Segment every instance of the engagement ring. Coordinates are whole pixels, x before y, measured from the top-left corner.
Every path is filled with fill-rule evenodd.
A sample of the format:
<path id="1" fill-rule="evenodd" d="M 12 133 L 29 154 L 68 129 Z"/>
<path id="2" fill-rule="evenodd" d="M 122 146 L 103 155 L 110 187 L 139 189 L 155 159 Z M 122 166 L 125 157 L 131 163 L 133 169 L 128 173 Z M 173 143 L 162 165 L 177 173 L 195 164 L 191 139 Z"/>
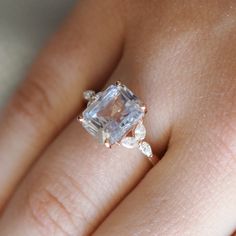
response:
<path id="1" fill-rule="evenodd" d="M 87 107 L 78 118 L 84 128 L 101 143 L 110 148 L 115 144 L 119 144 L 130 149 L 137 148 L 150 160 L 153 165 L 157 163 L 158 159 L 153 153 L 150 144 L 144 140 L 146 136 L 146 129 L 143 123 L 143 119 L 147 111 L 146 107 L 142 101 L 136 96 L 124 85 L 117 81 L 115 85 L 111 85 L 104 91 L 96 93 L 94 91 L 90 90 L 84 92 L 84 97 L 88 102 Z"/>

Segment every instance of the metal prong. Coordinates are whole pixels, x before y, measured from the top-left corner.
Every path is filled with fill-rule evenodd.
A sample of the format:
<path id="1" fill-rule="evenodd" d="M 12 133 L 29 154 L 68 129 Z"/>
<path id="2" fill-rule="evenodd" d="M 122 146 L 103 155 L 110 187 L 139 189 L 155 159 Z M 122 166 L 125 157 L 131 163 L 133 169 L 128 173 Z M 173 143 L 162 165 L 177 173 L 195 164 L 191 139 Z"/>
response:
<path id="1" fill-rule="evenodd" d="M 77 117 L 77 120 L 82 123 L 83 121 L 84 123 L 84 119 L 81 115 Z"/>
<path id="2" fill-rule="evenodd" d="M 106 139 L 104 143 L 107 148 L 111 148 L 111 144 L 110 144 L 108 139 Z"/>
<path id="3" fill-rule="evenodd" d="M 141 108 L 144 112 L 146 115 L 147 111 L 147 107 L 144 105 L 142 106 L 141 107 Z"/>
<path id="4" fill-rule="evenodd" d="M 122 85 L 120 81 L 116 81 L 115 85 L 116 83 L 116 86 L 121 86 Z"/>

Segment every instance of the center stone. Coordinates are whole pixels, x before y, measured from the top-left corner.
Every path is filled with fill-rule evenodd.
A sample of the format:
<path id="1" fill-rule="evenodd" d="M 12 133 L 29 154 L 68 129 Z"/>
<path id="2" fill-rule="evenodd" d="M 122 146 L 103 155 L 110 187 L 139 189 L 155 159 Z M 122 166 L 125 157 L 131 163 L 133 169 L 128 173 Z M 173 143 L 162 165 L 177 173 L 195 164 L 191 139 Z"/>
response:
<path id="1" fill-rule="evenodd" d="M 126 134 L 130 132 L 133 127 L 143 118 L 144 114 L 141 101 L 130 91 L 127 87 L 118 85 L 111 85 L 104 91 L 100 93 L 98 99 L 88 106 L 83 113 L 83 118 L 84 120 L 83 125 L 86 130 L 91 134 L 96 137 L 103 143 L 106 138 L 111 145 L 115 143 L 120 141 Z"/>

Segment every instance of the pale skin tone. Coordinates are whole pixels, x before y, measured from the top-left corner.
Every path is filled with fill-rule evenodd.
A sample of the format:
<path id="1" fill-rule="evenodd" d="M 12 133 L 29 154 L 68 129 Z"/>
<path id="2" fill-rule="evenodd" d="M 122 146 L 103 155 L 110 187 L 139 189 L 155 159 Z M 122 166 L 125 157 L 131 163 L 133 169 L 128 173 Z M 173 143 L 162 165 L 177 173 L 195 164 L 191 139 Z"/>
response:
<path id="1" fill-rule="evenodd" d="M 232 235 L 236 227 L 236 20 L 236 1 L 200 1 L 108 0 L 98 1 L 86 0 L 79 3 L 58 32 L 51 39 L 34 64 L 27 78 L 10 101 L 1 117 L 0 130 L 0 205 L 1 209 L 0 234 L 5 236 L 92 235 L 98 236 L 117 235 L 128 236 L 159 235 L 224 236 Z M 97 143 L 92 137 L 88 135 L 74 118 L 84 107 L 82 92 L 87 89 L 99 90 L 119 79 L 145 101 L 149 111 L 144 121 L 148 132 L 147 139 L 153 147 L 155 153 L 163 159 L 152 169 L 150 163 L 138 151 L 115 147 L 110 150 Z"/>

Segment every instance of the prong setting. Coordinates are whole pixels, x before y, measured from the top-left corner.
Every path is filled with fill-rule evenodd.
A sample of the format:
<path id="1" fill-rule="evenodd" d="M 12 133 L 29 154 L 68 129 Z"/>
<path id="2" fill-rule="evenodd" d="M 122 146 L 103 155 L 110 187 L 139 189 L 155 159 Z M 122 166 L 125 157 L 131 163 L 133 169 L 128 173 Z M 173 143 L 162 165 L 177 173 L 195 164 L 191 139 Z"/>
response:
<path id="1" fill-rule="evenodd" d="M 82 123 L 84 122 L 84 120 L 83 115 L 82 117 L 81 115 L 77 117 L 77 120 Z"/>
<path id="2" fill-rule="evenodd" d="M 115 85 L 116 83 L 116 86 L 121 86 L 122 85 L 120 81 L 116 81 Z"/>
<path id="3" fill-rule="evenodd" d="M 127 88 L 119 81 L 115 81 L 117 82 L 115 83 L 117 87 L 121 89 L 122 88 L 123 89 Z"/>
<path id="4" fill-rule="evenodd" d="M 111 148 L 111 145 L 108 139 L 107 140 L 106 138 L 104 143 L 107 148 Z"/>
<path id="5" fill-rule="evenodd" d="M 147 112 L 147 108 L 144 104 L 142 107 L 141 105 L 141 108 L 146 115 Z"/>

